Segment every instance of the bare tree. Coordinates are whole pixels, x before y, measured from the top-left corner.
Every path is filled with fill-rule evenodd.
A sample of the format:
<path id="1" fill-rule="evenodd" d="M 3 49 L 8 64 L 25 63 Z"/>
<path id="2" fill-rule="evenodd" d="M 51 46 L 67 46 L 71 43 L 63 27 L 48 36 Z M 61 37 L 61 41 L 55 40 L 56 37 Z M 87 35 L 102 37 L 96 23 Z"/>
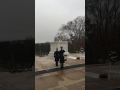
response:
<path id="1" fill-rule="evenodd" d="M 55 41 L 60 41 L 58 40 L 63 41 L 67 41 L 72 44 L 73 48 L 74 46 L 75 51 L 79 51 L 81 47 L 84 47 L 85 46 L 84 42 L 85 36 L 85 17 L 84 16 L 80 16 L 78 17 L 74 20 L 73 21 L 69 21 L 66 25 L 62 25 L 62 26 L 59 30 L 59 31 L 56 36 L 55 39 Z"/>
<path id="2" fill-rule="evenodd" d="M 120 0 L 86 0 L 86 35 L 88 39 L 90 44 L 94 54 L 93 56 L 103 59 L 104 62 L 105 60 L 105 59 L 109 50 L 116 50 L 115 46 L 118 44 L 120 36 L 117 34 L 120 34 L 120 31 L 117 29 L 120 29 L 120 24 L 119 26 L 120 19 L 119 14 L 120 16 Z"/>

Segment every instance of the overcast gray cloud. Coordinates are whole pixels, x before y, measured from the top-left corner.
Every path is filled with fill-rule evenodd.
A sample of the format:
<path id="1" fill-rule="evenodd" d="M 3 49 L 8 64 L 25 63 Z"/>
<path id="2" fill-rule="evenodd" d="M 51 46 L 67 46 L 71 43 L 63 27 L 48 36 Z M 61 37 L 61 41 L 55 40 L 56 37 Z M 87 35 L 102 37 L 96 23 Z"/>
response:
<path id="1" fill-rule="evenodd" d="M 85 0 L 35 0 L 35 42 L 38 43 L 45 42 L 49 41 L 49 42 L 53 41 L 55 36 L 62 24 L 66 24 L 69 21 L 73 20 L 77 17 L 80 16 L 84 16 L 85 14 Z"/>
<path id="2" fill-rule="evenodd" d="M 35 30 L 34 32 L 35 28 L 35 4 L 34 0 L 1 0 L 0 3 L 0 42 L 2 41 L 6 41 L 21 40 L 26 39 L 28 37 L 35 37 Z"/>

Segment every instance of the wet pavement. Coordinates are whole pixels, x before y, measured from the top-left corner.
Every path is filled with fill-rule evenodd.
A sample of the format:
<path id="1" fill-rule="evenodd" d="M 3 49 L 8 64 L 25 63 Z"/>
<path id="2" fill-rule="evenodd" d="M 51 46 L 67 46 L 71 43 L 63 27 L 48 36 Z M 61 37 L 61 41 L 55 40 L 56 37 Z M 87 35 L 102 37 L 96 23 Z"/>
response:
<path id="1" fill-rule="evenodd" d="M 85 90 L 85 73 L 84 60 L 82 60 L 68 59 L 65 63 L 64 68 L 62 71 L 59 67 L 55 67 L 55 65 L 54 58 L 47 56 L 45 57 L 34 57 L 36 58 L 35 63 L 36 64 L 35 67 L 35 73 L 37 73 L 35 77 L 35 90 Z M 74 56 L 77 54 L 72 55 Z"/>
<path id="2" fill-rule="evenodd" d="M 59 68 L 59 66 L 57 67 L 55 66 L 55 62 L 54 57 L 47 56 L 43 57 L 36 56 L 35 59 L 35 71 L 39 71 L 51 69 L 55 68 Z M 64 66 L 66 67 L 67 66 L 77 65 L 80 64 L 84 64 L 85 62 L 85 60 L 84 59 L 80 60 L 81 59 L 76 59 L 68 58 L 66 62 L 65 60 Z M 71 58 L 72 56 L 75 57 L 82 57 L 85 55 L 83 54 L 71 54 Z"/>
<path id="3" fill-rule="evenodd" d="M 85 73 L 84 60 L 76 59 L 70 59 L 70 58 L 66 61 L 64 66 L 65 66 L 63 70 L 60 70 L 60 68 L 55 66 L 54 58 L 50 57 L 35 57 L 35 65 L 36 63 L 35 70 L 35 74 L 33 71 L 23 72 L 16 73 L 2 72 L 0 75 L 0 90 L 85 90 Z M 75 57 L 79 56 L 79 54 L 73 54 L 74 58 Z M 38 71 L 39 73 L 36 76 L 36 74 Z"/>
<path id="4" fill-rule="evenodd" d="M 99 74 L 108 73 L 109 69 L 110 71 L 109 64 L 94 65 L 86 65 L 85 68 L 86 73 L 85 77 L 86 75 L 85 80 L 85 86 L 86 90 L 120 90 L 120 73 L 119 75 L 120 69 L 120 65 L 118 62 L 116 65 L 112 65 L 110 75 L 110 80 L 106 78 L 107 79 L 98 78 Z M 117 70 L 117 74 L 116 72 Z M 90 73 L 87 73 L 88 72 Z"/>
<path id="5" fill-rule="evenodd" d="M 0 73 L 0 90 L 34 90 L 35 88 L 35 81 L 34 76 L 35 78 L 34 72 L 30 71 L 27 72 L 15 73 L 4 72 Z"/>
<path id="6" fill-rule="evenodd" d="M 50 73 L 39 75 L 38 74 L 35 78 L 35 86 L 36 90 L 85 90 L 85 74 L 84 67 L 82 67 L 80 68 L 73 69 L 67 70 L 63 70 Z"/>

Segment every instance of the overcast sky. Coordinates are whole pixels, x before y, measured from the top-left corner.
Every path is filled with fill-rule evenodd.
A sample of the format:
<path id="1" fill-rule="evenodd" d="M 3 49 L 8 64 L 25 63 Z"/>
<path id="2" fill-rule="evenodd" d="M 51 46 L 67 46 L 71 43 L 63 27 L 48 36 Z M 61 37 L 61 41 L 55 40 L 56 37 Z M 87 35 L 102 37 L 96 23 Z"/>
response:
<path id="1" fill-rule="evenodd" d="M 77 17 L 80 16 L 84 16 L 85 14 L 85 0 L 35 0 L 35 42 L 37 43 L 48 42 L 46 41 L 51 42 L 55 39 L 54 38 L 62 24 L 66 24 L 69 21 L 73 20 Z"/>
<path id="2" fill-rule="evenodd" d="M 35 4 L 34 0 L 1 0 L 0 3 L 0 42 L 2 41 L 21 40 L 26 39 L 28 37 L 35 37 Z"/>

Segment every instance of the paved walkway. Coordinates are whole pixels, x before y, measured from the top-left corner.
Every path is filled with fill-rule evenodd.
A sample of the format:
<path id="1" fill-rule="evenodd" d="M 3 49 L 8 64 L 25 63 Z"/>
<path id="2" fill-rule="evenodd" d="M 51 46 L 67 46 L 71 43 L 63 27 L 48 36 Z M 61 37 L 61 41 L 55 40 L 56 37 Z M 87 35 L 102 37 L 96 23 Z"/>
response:
<path id="1" fill-rule="evenodd" d="M 35 71 L 39 71 L 51 69 L 55 68 L 59 68 L 54 66 L 56 65 L 55 64 L 54 57 L 47 56 L 43 57 L 36 56 L 35 59 Z M 64 65 L 65 67 L 68 66 L 79 64 L 84 64 L 85 62 L 85 60 L 84 59 L 80 60 L 81 59 L 76 59 L 68 58 L 67 62 L 66 60 Z M 84 54 L 80 55 L 82 54 L 71 54 L 71 57 L 80 57 L 84 56 Z"/>
<path id="2" fill-rule="evenodd" d="M 85 90 L 85 69 L 84 60 L 79 60 L 70 58 L 69 57 L 67 61 L 66 61 L 64 66 L 65 66 L 63 70 L 62 70 L 58 67 L 55 66 L 55 63 L 54 58 L 46 56 L 47 57 L 35 57 L 35 65 L 36 63 L 35 68 L 35 86 L 36 90 Z M 74 54 L 73 57 L 76 57 L 80 55 L 81 54 Z"/>
<path id="3" fill-rule="evenodd" d="M 34 72 L 30 71 L 28 72 L 14 73 L 4 72 L 0 73 L 0 90 L 35 90 L 35 86 L 34 83 L 35 85 L 34 81 L 35 83 L 34 79 L 35 81 L 34 76 L 35 78 Z"/>
<path id="4" fill-rule="evenodd" d="M 36 82 L 35 86 L 36 90 L 85 90 L 85 74 L 84 67 L 80 67 L 82 68 L 76 68 L 67 70 L 63 70 L 49 73 L 38 75 L 35 77 L 35 84 Z"/>
<path id="5" fill-rule="evenodd" d="M 86 90 L 120 90 L 120 74 L 119 76 L 117 72 L 117 76 L 116 73 L 113 71 L 118 70 L 116 71 L 120 70 L 120 65 L 117 64 L 117 65 L 112 66 L 111 75 L 110 81 L 109 79 L 103 79 L 97 78 L 99 74 L 106 73 L 109 71 L 109 64 L 104 64 L 100 65 L 86 65 L 85 68 L 86 73 L 85 82 L 85 86 Z"/>
<path id="6" fill-rule="evenodd" d="M 39 71 L 37 71 L 36 70 L 35 75 L 39 75 L 43 74 L 48 73 L 59 71 L 61 71 L 61 69 L 59 68 L 52 68 L 54 69 L 50 69 Z M 64 67 L 64 70 L 76 68 L 83 67 L 86 65 L 84 64 L 79 64 L 75 65 L 69 66 Z"/>
<path id="7" fill-rule="evenodd" d="M 90 72 L 85 72 L 85 76 L 93 78 L 99 78 L 99 74 Z"/>

